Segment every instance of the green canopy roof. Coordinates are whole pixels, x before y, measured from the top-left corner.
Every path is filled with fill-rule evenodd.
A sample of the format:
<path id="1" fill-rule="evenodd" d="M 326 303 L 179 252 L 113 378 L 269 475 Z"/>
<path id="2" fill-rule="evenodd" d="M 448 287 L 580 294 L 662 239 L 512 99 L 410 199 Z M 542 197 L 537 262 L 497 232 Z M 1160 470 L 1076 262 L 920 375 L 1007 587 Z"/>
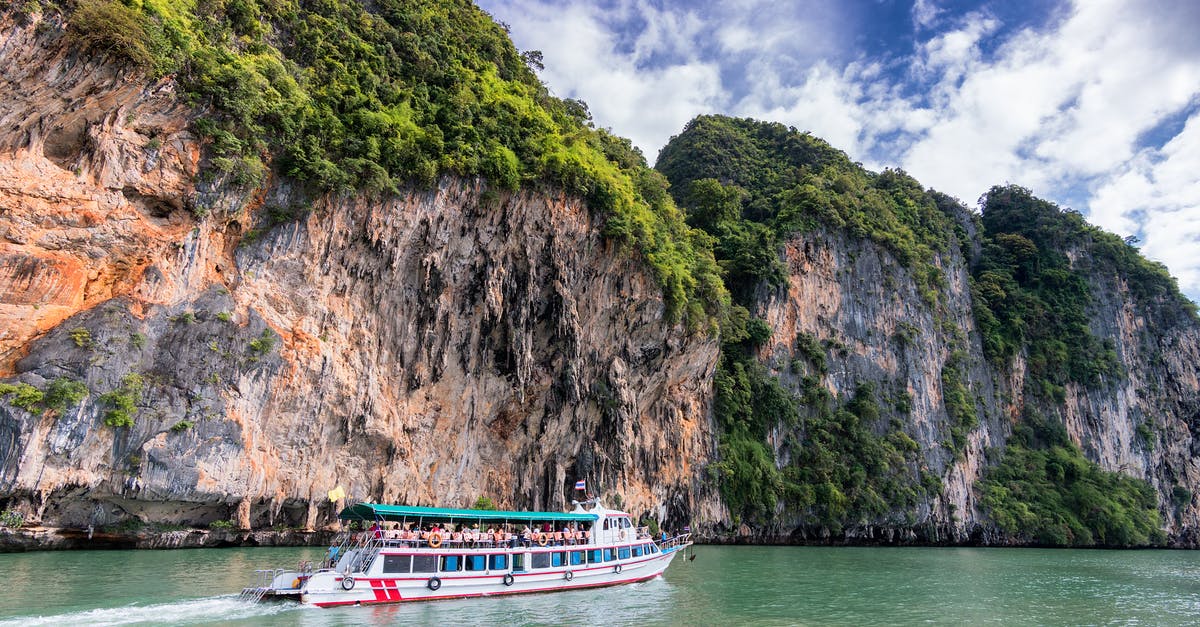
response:
<path id="1" fill-rule="evenodd" d="M 472 520 L 549 522 L 554 521 L 567 521 L 590 522 L 597 520 L 598 516 L 591 513 L 572 513 L 459 509 L 358 503 L 345 508 L 339 515 L 340 519 L 382 520 L 399 522 L 419 519 L 435 521 Z"/>

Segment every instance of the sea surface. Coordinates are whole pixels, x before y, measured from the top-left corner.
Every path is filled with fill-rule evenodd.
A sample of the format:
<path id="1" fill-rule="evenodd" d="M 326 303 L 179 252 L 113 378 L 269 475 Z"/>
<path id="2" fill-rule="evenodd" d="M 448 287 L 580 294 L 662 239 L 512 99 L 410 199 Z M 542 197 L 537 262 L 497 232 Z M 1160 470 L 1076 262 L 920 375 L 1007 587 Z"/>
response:
<path id="1" fill-rule="evenodd" d="M 302 559 L 321 559 L 320 548 L 279 548 L 48 552 L 0 555 L 0 625 L 351 625 L 374 624 L 459 625 L 884 625 L 908 624 L 961 625 L 1153 625 L 1200 624 L 1200 552 L 937 548 L 699 547 L 676 559 L 662 578 L 637 584 L 595 590 L 368 607 L 319 609 L 288 602 L 254 604 L 239 600 L 240 589 L 252 583 L 254 569 L 294 565 Z"/>

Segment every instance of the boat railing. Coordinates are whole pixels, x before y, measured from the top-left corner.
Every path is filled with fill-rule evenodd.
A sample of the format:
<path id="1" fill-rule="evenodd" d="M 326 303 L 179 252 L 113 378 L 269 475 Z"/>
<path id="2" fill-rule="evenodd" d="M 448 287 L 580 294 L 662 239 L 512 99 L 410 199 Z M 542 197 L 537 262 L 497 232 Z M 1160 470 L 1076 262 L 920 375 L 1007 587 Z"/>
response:
<path id="1" fill-rule="evenodd" d="M 273 584 L 276 577 L 285 572 L 285 569 L 258 569 L 254 571 L 255 577 L 253 585 L 243 589 L 240 595 L 240 599 L 256 602 L 260 601 L 266 594 L 274 590 Z"/>
<path id="2" fill-rule="evenodd" d="M 683 533 L 663 541 L 657 543 L 661 552 L 665 552 L 676 549 L 680 547 L 690 545 L 691 543 L 690 537 L 692 533 Z"/>
<path id="3" fill-rule="evenodd" d="M 365 531 L 350 534 L 338 550 L 341 555 L 348 550 L 377 550 L 381 548 L 428 549 L 446 548 L 465 549 L 494 549 L 537 548 L 545 546 L 584 546 L 592 543 L 592 534 L 573 534 L 570 538 L 559 532 L 537 533 L 528 538 L 518 533 L 479 533 L 445 532 L 436 534 L 436 539 L 430 534 L 426 533 L 419 536 L 399 536 L 393 531 L 383 531 L 379 532 Z M 546 536 L 545 544 L 540 543 L 542 534 Z M 649 538 L 648 533 L 638 537 Z"/>

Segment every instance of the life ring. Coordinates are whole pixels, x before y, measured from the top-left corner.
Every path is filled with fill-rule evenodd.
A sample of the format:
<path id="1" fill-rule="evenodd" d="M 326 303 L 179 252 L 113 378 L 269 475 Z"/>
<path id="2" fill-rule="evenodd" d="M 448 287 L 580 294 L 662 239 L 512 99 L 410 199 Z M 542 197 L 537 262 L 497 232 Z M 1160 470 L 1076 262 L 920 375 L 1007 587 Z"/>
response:
<path id="1" fill-rule="evenodd" d="M 621 540 L 625 540 L 626 538 L 626 532 L 625 530 L 621 530 L 619 536 Z"/>
<path id="2" fill-rule="evenodd" d="M 440 589 L 441 585 L 441 579 L 435 576 L 430 578 L 427 582 L 427 588 L 432 591 L 436 591 Z"/>
<path id="3" fill-rule="evenodd" d="M 352 577 L 343 577 L 341 582 L 341 586 L 344 590 L 348 591 L 352 590 L 355 586 L 355 579 Z"/>
<path id="4" fill-rule="evenodd" d="M 538 546 L 546 546 L 548 539 L 548 535 L 545 533 L 541 533 L 538 537 Z"/>
<path id="5" fill-rule="evenodd" d="M 574 577 L 574 575 L 572 571 L 568 570 L 564 572 L 564 579 L 567 581 L 572 581 Z"/>
<path id="6" fill-rule="evenodd" d="M 437 548 L 441 546 L 442 542 L 442 538 L 440 534 L 436 533 L 432 533 L 428 538 L 428 544 L 430 548 Z"/>
<path id="7" fill-rule="evenodd" d="M 622 565 L 618 564 L 614 566 L 614 573 L 619 574 L 622 572 Z"/>
<path id="8" fill-rule="evenodd" d="M 511 574 L 505 574 L 503 580 L 504 586 L 509 586 L 513 585 L 514 581 L 514 576 Z"/>

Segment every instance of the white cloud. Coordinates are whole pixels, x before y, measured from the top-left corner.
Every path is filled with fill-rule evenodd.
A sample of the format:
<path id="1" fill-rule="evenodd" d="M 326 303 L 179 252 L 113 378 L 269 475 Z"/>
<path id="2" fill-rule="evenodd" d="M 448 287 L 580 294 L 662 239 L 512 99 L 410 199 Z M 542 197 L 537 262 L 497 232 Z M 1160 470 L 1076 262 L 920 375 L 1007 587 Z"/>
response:
<path id="1" fill-rule="evenodd" d="M 1178 278 L 1182 289 L 1192 294 L 1200 293 L 1200 114 L 1195 114 L 1189 119 L 1181 132 L 1159 150 L 1147 149 L 1131 160 L 1119 175 L 1108 180 L 1097 189 L 1090 202 L 1092 220 L 1102 227 L 1124 235 L 1139 234 L 1146 253 L 1166 264 Z"/>
<path id="2" fill-rule="evenodd" d="M 916 0 L 912 8 L 911 12 L 914 25 L 919 28 L 928 28 L 934 25 L 938 16 L 944 11 L 937 7 L 932 0 Z"/>
<path id="3" fill-rule="evenodd" d="M 632 3 L 606 9 L 587 3 L 553 5 L 535 0 L 523 0 L 508 6 L 522 18 L 509 21 L 514 39 L 519 45 L 542 50 L 545 68 L 541 78 L 561 97 L 579 98 L 587 102 L 598 125 L 609 126 L 647 151 L 651 162 L 659 148 L 697 114 L 720 109 L 725 99 L 717 63 L 688 58 L 669 65 L 649 67 L 644 62 L 657 54 L 679 56 L 689 50 L 700 23 L 694 15 L 658 10 Z M 611 27 L 612 19 L 643 19 L 646 26 L 637 36 L 631 49 L 621 50 L 619 34 Z"/>
<path id="4" fill-rule="evenodd" d="M 652 162 L 658 149 L 695 114 L 719 112 L 779 121 L 816 134 L 874 168 L 899 164 L 924 183 L 970 202 L 994 184 L 1018 183 L 1051 200 L 1090 199 L 1084 207 L 1100 225 L 1124 233 L 1141 232 L 1146 255 L 1166 262 L 1192 296 L 1200 295 L 1200 270 L 1196 266 L 1200 195 L 1194 172 L 1200 172 L 1200 113 L 1195 113 L 1182 132 L 1160 149 L 1139 145 L 1145 134 L 1200 100 L 1200 40 L 1184 23 L 1200 14 L 1194 1 L 1080 0 L 1054 11 L 1050 23 L 1015 30 L 987 11 L 954 14 L 929 0 L 915 2 L 911 14 L 915 42 L 910 50 L 875 59 L 857 56 L 856 23 L 838 1 L 819 0 L 803 5 L 754 0 L 719 3 L 646 3 L 624 0 L 602 9 L 584 0 L 484 0 L 502 7 L 518 45 L 545 52 L 544 80 L 560 95 L 587 100 L 598 123 L 632 139 Z"/>

